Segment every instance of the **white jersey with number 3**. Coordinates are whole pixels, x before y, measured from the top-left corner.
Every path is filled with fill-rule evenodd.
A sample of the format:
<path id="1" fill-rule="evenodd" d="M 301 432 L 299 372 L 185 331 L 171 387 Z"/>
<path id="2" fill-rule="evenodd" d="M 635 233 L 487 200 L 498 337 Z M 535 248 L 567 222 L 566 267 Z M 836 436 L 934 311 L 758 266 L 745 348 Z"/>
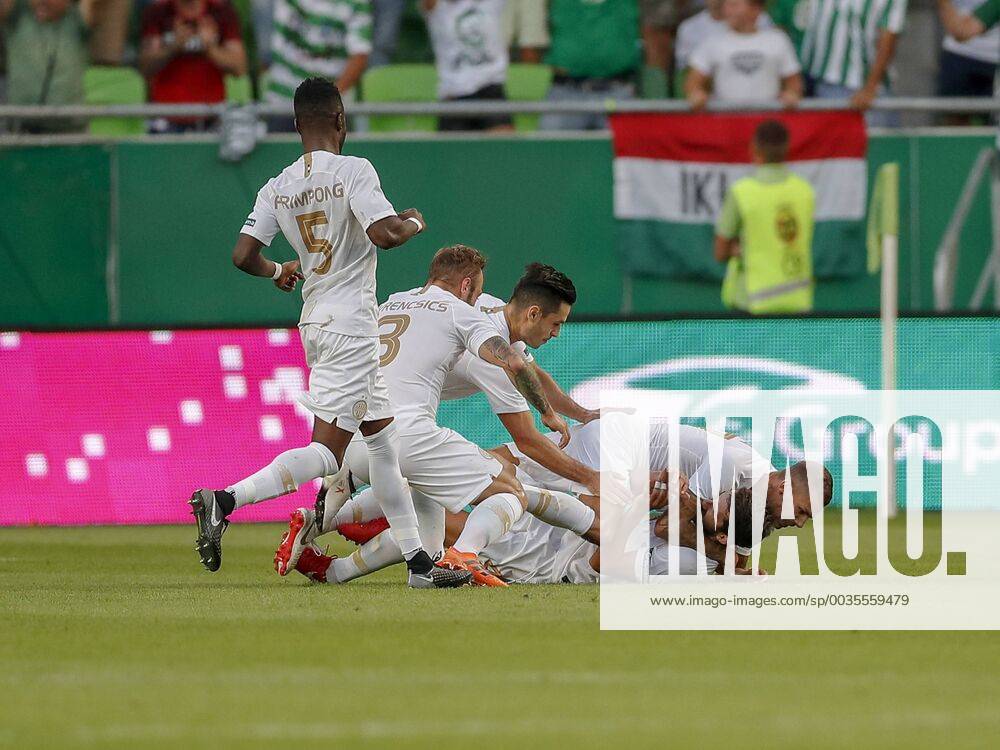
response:
<path id="1" fill-rule="evenodd" d="M 254 206 L 241 231 L 268 246 L 280 230 L 298 255 L 304 277 L 302 292 L 304 303 L 299 325 L 315 324 L 333 332 L 351 336 L 374 337 L 378 335 L 375 286 L 376 249 L 366 233 L 372 223 L 397 213 L 382 191 L 378 176 L 367 159 L 315 150 L 305 154 L 264 185 L 259 192 Z"/>
<path id="2" fill-rule="evenodd" d="M 491 338 L 499 336 L 497 329 L 485 314 L 440 287 L 432 286 L 393 294 L 379 308 L 379 329 L 382 348 L 380 363 L 383 375 L 388 385 L 397 416 L 402 420 L 425 417 L 435 422 L 442 389 L 449 372 L 465 351 L 477 354 L 481 345 Z"/>
<path id="3" fill-rule="evenodd" d="M 447 378 L 442 394 L 442 399 L 447 401 L 466 397 L 478 392 L 484 393 L 495 415 L 530 411 L 528 403 L 512 383 L 505 371 L 501 368 L 486 362 L 471 352 L 462 355 Z M 506 303 L 501 299 L 483 292 L 474 305 L 488 317 L 504 339 L 510 341 L 510 330 L 503 311 Z M 523 341 L 511 342 L 511 348 L 522 356 L 526 362 L 532 362 L 533 358 Z"/>

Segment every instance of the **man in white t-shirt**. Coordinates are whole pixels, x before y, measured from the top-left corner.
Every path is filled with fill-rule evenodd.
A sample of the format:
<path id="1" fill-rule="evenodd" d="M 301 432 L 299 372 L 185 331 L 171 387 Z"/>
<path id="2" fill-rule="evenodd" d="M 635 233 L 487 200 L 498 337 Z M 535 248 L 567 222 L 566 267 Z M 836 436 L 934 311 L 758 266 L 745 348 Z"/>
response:
<path id="1" fill-rule="evenodd" d="M 422 7 L 435 57 L 438 80 L 438 97 L 444 101 L 465 101 L 504 100 L 509 54 L 504 35 L 502 19 L 504 0 L 422 0 Z M 481 130 L 512 130 L 512 121 L 510 115 L 442 116 L 439 120 L 439 130 L 446 131 Z"/>
<path id="2" fill-rule="evenodd" d="M 461 584 L 460 576 L 441 576 L 421 546 L 414 508 L 399 470 L 392 405 L 380 369 L 375 286 L 376 248 L 389 249 L 403 244 L 426 227 L 422 217 L 414 208 L 398 214 L 382 192 L 377 174 L 368 160 L 340 154 L 346 137 L 346 116 L 338 88 L 324 78 L 310 78 L 299 84 L 294 97 L 295 124 L 302 141 L 303 155 L 262 187 L 233 250 L 233 263 L 251 276 L 271 278 L 279 289 L 288 292 L 302 279 L 303 306 L 299 326 L 310 374 L 309 389 L 301 401 L 315 415 L 311 444 L 279 454 L 267 467 L 221 490 L 200 489 L 189 500 L 199 529 L 196 549 L 203 565 L 212 572 L 221 566 L 221 539 L 234 509 L 293 492 L 302 484 L 340 471 L 348 444 L 358 429 L 368 445 L 372 485 L 389 522 L 396 531 L 413 588 Z M 280 231 L 295 250 L 298 260 L 277 264 L 260 253 Z"/>
<path id="3" fill-rule="evenodd" d="M 723 15 L 723 0 L 708 0 L 704 9 L 683 21 L 678 27 L 676 36 L 675 51 L 675 70 L 682 71 L 687 69 L 691 55 L 700 44 L 710 37 L 727 30 L 728 26 Z M 771 28 L 774 24 L 770 16 L 765 12 L 760 14 L 757 25 L 760 30 Z"/>
<path id="4" fill-rule="evenodd" d="M 728 28 L 723 32 L 709 36 L 692 52 L 688 63 L 689 69 L 685 82 L 685 94 L 694 111 L 702 109 L 708 101 L 779 101 L 786 107 L 796 107 L 802 96 L 803 84 L 800 66 L 793 45 L 785 33 L 775 28 L 761 29 L 759 22 L 764 6 L 764 0 L 724 0 L 723 12 Z"/>

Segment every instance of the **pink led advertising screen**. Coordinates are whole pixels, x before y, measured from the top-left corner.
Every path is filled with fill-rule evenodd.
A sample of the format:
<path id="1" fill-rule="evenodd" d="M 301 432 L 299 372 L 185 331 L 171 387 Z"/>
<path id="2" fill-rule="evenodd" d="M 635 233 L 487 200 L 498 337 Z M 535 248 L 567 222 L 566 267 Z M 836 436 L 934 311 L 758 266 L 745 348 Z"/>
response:
<path id="1" fill-rule="evenodd" d="M 295 399 L 307 385 L 308 372 L 296 330 L 159 331 L 80 333 L 0 333 L 0 525 L 40 525 L 189 523 L 188 497 L 199 487 L 223 487 L 267 464 L 278 452 L 308 443 L 312 417 Z M 240 521 L 283 520 L 293 507 L 312 504 L 315 488 L 312 482 L 291 495 L 239 511 Z"/>

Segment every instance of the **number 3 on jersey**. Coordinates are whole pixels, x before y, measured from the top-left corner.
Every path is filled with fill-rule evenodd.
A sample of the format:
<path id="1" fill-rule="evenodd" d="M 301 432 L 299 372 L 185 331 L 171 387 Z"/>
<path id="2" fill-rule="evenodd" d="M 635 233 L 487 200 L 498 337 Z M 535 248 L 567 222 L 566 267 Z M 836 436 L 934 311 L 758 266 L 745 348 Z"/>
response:
<path id="1" fill-rule="evenodd" d="M 384 367 L 391 363 L 400 352 L 400 338 L 410 324 L 410 316 L 406 314 L 385 316 L 379 319 L 379 327 L 389 325 L 393 326 L 387 333 L 379 334 L 380 343 L 386 347 L 379 360 L 379 366 Z"/>
<path id="2" fill-rule="evenodd" d="M 321 275 L 325 274 L 330 270 L 332 259 L 332 244 L 328 239 L 318 238 L 314 235 L 314 228 L 319 225 L 326 225 L 330 224 L 324 211 L 316 211 L 295 216 L 299 231 L 308 252 L 321 254 L 322 260 L 313 273 Z"/>

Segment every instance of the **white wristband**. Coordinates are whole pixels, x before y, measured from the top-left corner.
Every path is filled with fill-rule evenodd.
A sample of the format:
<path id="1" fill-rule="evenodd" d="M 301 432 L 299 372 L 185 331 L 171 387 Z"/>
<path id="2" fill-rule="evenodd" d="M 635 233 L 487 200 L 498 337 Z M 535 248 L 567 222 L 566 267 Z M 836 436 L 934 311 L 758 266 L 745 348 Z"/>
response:
<path id="1" fill-rule="evenodd" d="M 276 261 L 271 261 L 275 263 L 275 270 L 272 275 L 272 279 L 276 281 L 280 278 L 283 269 L 283 265 Z"/>
<path id="2" fill-rule="evenodd" d="M 415 217 L 407 217 L 404 221 L 409 221 L 414 223 L 417 227 L 417 233 L 421 233 L 424 229 L 424 225 L 420 220 Z"/>

